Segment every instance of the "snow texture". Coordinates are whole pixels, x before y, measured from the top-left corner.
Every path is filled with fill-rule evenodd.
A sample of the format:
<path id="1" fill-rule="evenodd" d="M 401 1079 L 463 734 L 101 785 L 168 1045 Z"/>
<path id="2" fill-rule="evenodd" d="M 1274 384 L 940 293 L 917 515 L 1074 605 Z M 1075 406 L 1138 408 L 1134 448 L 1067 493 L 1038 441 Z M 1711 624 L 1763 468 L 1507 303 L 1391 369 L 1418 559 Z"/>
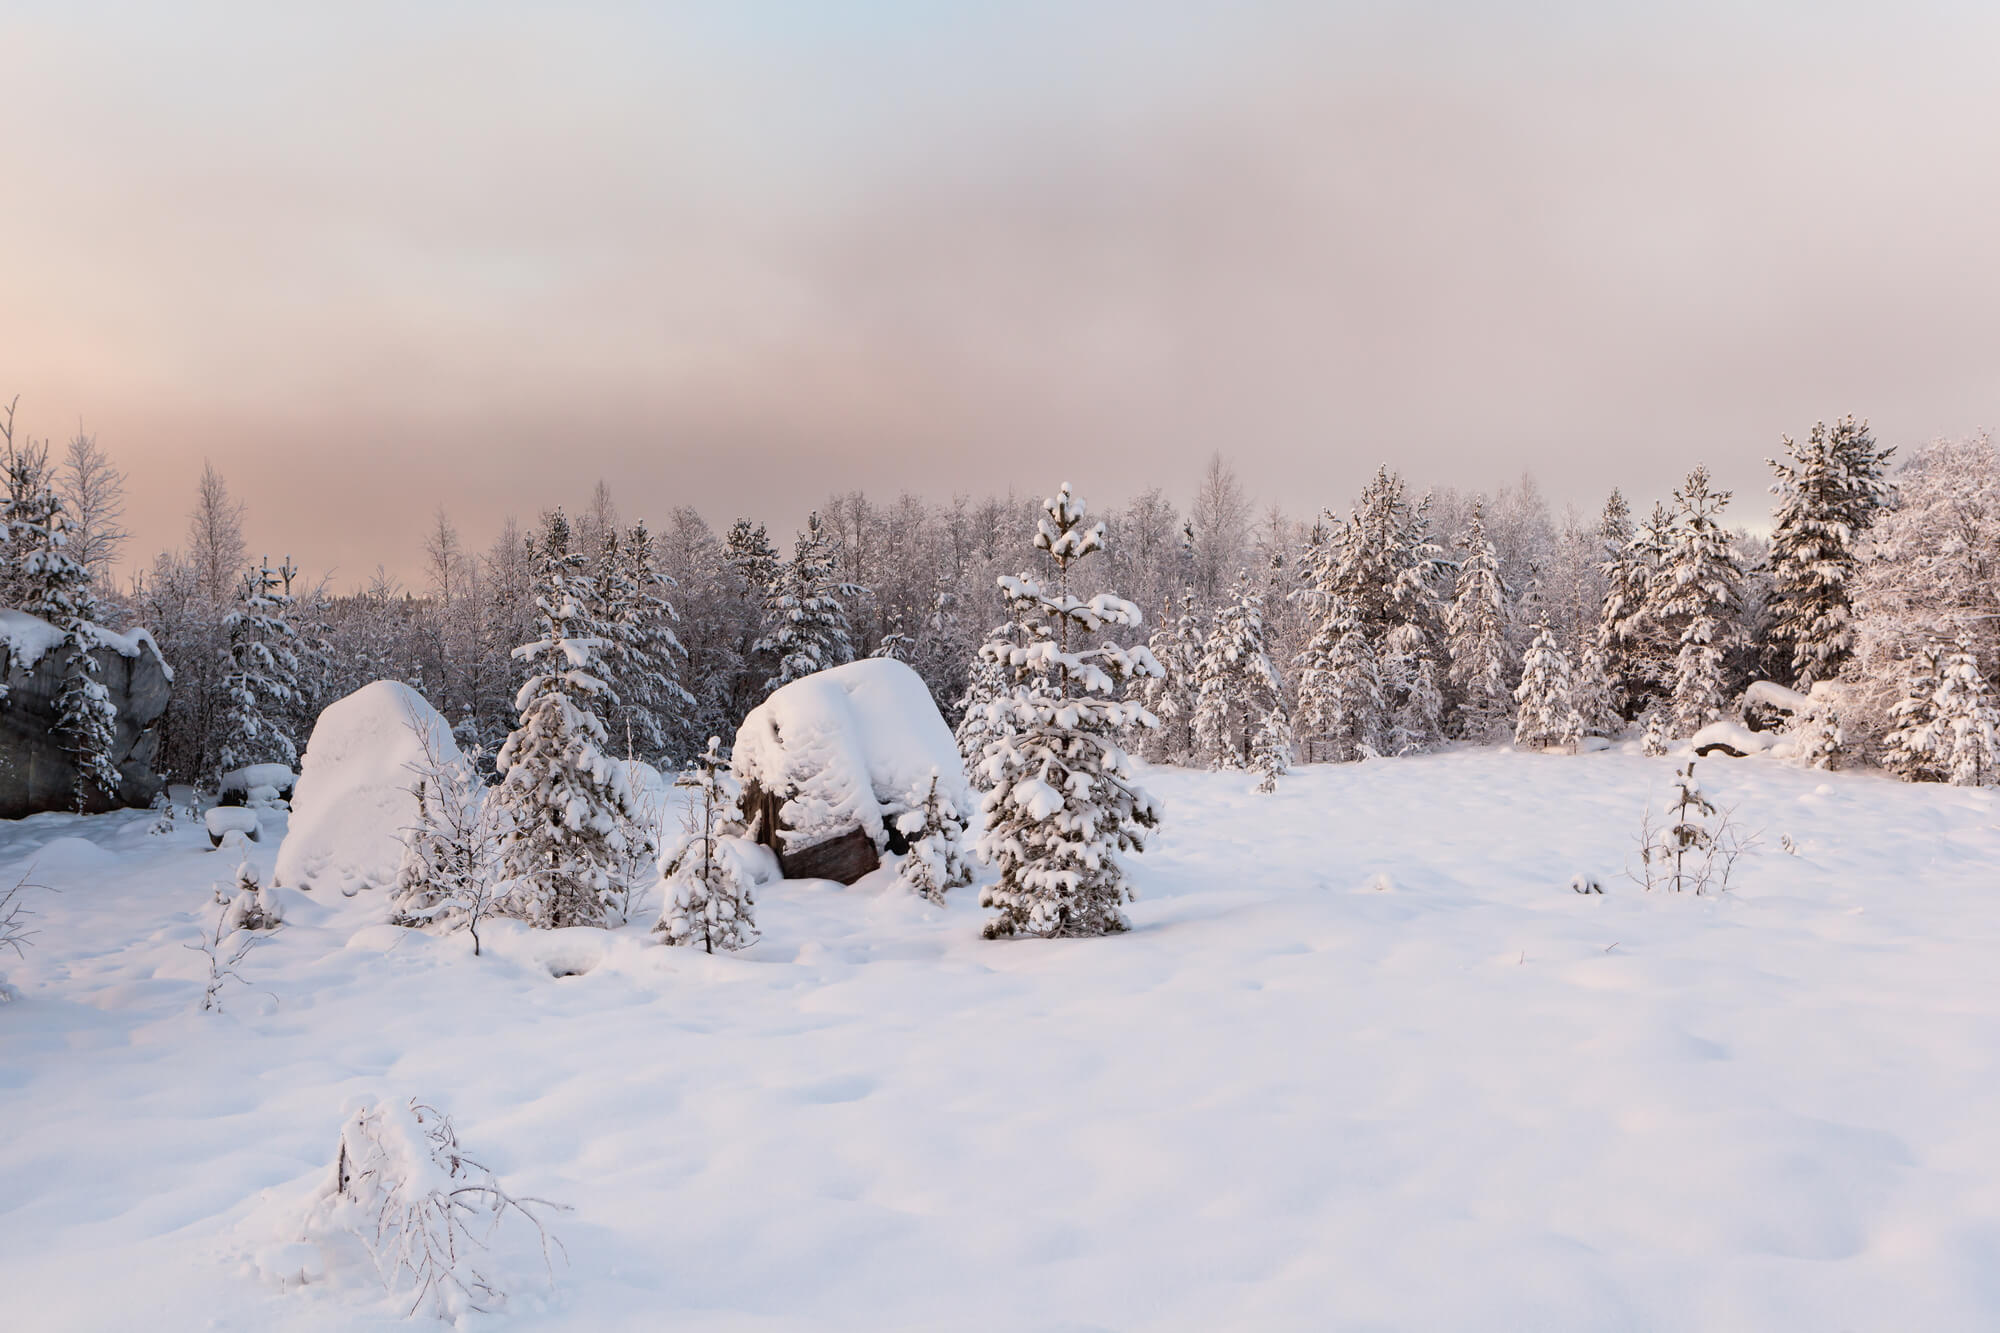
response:
<path id="1" fill-rule="evenodd" d="M 908 665 L 890 658 L 869 658 L 817 672 L 779 688 L 748 714 L 737 735 L 731 762 L 737 778 L 787 797 L 782 813 L 788 845 L 803 845 L 859 825 L 880 848 L 887 845 L 886 819 L 906 810 L 909 793 L 938 773 L 940 799 L 966 823 L 977 811 L 953 733 L 943 722 L 924 682 Z"/>
<path id="2" fill-rule="evenodd" d="M 11 1330 L 212 1329 L 278 1332 L 414 1329 L 364 1253 L 301 1245 L 301 1204 L 322 1187 L 352 1099 L 439 1104 L 508 1189 L 573 1205 L 551 1224 L 570 1248 L 551 1289 L 531 1227 L 503 1227 L 481 1270 L 518 1296 L 485 1330 L 1220 1330 L 1985 1330 L 2000 1326 L 1991 1257 L 2000 1180 L 2000 990 L 1992 982 L 2000 792 L 1766 763 L 1701 763 L 1705 788 L 1769 840 L 1721 897 L 1643 893 L 1622 877 L 1642 809 L 1668 799 L 1671 765 L 1625 750 L 1570 757 L 1471 749 L 1297 769 L 1275 795 L 1254 795 L 1241 774 L 1144 773 L 1172 813 L 1137 861 L 1131 933 L 1112 940 L 984 943 L 973 893 L 927 904 L 881 872 L 848 889 L 789 881 L 759 895 L 764 937 L 739 955 L 653 947 L 644 925 L 544 932 L 497 920 L 478 960 L 468 940 L 384 926 L 385 899 L 278 891 L 286 926 L 248 958 L 223 1015 L 198 1013 L 206 965 L 189 943 L 213 916 L 218 864 L 197 824 L 154 838 L 147 811 L 0 823 L 0 881 L 34 867 L 38 938 L 5 968 L 21 999 L 1 1009 L 0 1322 Z"/>
<path id="3" fill-rule="evenodd" d="M 309 890 L 336 890 L 343 894 L 394 886 L 402 857 L 404 833 L 417 819 L 413 766 L 424 763 L 424 747 L 415 726 L 427 729 L 439 760 L 448 763 L 462 760 L 445 719 L 411 688 L 397 682 L 377 680 L 322 711 L 306 749 L 294 791 L 288 833 L 277 854 L 274 883 Z"/>

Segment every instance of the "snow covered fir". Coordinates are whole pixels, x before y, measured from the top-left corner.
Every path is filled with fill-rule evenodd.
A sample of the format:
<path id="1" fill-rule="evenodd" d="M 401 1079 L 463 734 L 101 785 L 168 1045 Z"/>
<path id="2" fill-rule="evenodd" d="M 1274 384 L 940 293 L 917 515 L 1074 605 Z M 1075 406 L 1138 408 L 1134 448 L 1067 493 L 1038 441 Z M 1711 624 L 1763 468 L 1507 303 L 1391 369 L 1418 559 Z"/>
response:
<path id="1" fill-rule="evenodd" d="M 10 1328 L 373 1328 L 437 1318 L 488 1328 L 1981 1328 L 2000 1320 L 1989 1255 L 1999 1170 L 1991 897 L 2000 860 L 2000 461 L 1986 437 L 1891 449 L 1851 417 L 1782 442 L 1768 527 L 1698 463 L 1642 516 L 1616 491 L 1596 513 L 1553 512 L 1531 479 L 1491 495 L 1413 489 L 1385 465 L 1346 507 L 1259 517 L 1219 456 L 1184 512 L 1159 489 L 1098 510 L 1066 485 L 1035 501 L 831 498 L 785 546 L 747 518 L 719 532 L 691 508 L 630 520 L 606 488 L 471 550 L 439 509 L 421 585 L 343 589 L 245 545 L 242 508 L 214 468 L 200 476 L 184 542 L 121 582 L 123 474 L 90 436 L 58 449 L 16 431 L 5 418 L 0 995 L 0 1273 Z"/>

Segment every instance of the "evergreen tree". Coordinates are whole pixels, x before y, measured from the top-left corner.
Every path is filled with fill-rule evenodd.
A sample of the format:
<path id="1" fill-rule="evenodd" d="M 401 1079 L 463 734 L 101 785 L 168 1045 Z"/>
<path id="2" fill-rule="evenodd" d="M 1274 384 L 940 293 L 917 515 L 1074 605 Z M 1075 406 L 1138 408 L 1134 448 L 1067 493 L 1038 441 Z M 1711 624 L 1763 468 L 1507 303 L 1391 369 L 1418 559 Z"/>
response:
<path id="1" fill-rule="evenodd" d="M 1288 721 L 1281 709 L 1273 709 L 1264 715 L 1253 738 L 1251 767 L 1261 775 L 1257 790 L 1265 795 L 1275 792 L 1278 779 L 1289 772 L 1291 764 L 1292 731 Z"/>
<path id="2" fill-rule="evenodd" d="M 289 588 L 298 571 L 288 560 L 275 571 L 265 560 L 256 571 L 243 575 L 235 608 L 223 620 L 228 663 L 222 677 L 223 696 L 217 764 L 219 774 L 262 761 L 296 765 L 298 748 L 289 726 L 299 698 L 296 635 L 288 617 L 295 602 Z"/>
<path id="3" fill-rule="evenodd" d="M 1947 775 L 1939 757 L 1939 739 L 1937 698 L 1944 684 L 1941 646 L 1933 642 L 1918 647 L 1906 661 L 1901 697 L 1890 708 L 1891 729 L 1884 738 L 1880 759 L 1883 766 L 1908 782 L 1944 781 Z"/>
<path id="4" fill-rule="evenodd" d="M 608 645 L 605 666 L 612 704 L 606 720 L 611 742 L 627 756 L 658 764 L 668 757 L 670 745 L 684 733 L 687 714 L 695 705 L 694 697 L 680 682 L 680 669 L 688 654 L 675 628 L 678 616 L 667 595 L 673 584 L 660 570 L 654 539 L 643 520 L 621 534 L 613 527 L 601 536 L 590 611 Z"/>
<path id="5" fill-rule="evenodd" d="M 64 635 L 59 652 L 64 671 L 56 700 L 55 738 L 73 766 L 72 807 L 82 812 L 97 798 L 116 798 L 123 780 L 112 760 L 116 742 L 116 710 L 101 679 L 101 664 L 95 653 L 102 643 L 90 569 L 70 553 L 71 522 L 64 503 L 57 493 L 45 444 L 30 442 L 18 447 L 12 439 L 11 411 L 0 437 L 4 441 L 5 497 L 0 503 L 0 594 L 8 605 L 44 620 Z"/>
<path id="6" fill-rule="evenodd" d="M 1849 417 L 1830 431 L 1824 423 L 1816 424 L 1803 446 L 1785 438 L 1791 464 L 1767 460 L 1778 478 L 1771 490 L 1780 497 L 1771 540 L 1772 608 L 1775 618 L 1769 646 L 1774 660 L 1797 689 L 1807 692 L 1815 681 L 1832 679 L 1853 651 L 1850 585 L 1859 563 L 1858 542 L 1887 493 L 1880 474 L 1890 451 L 1877 449 L 1866 429 Z"/>
<path id="7" fill-rule="evenodd" d="M 1381 662 L 1384 697 L 1392 700 L 1386 752 L 1401 755 L 1431 750 L 1443 740 L 1445 703 L 1438 681 L 1437 665 L 1430 638 L 1421 625 L 1415 622 L 1402 624 L 1390 632 Z"/>
<path id="8" fill-rule="evenodd" d="M 1468 554 L 1460 567 L 1448 619 L 1450 668 L 1448 677 L 1459 694 L 1458 730 L 1462 736 L 1483 741 L 1508 715 L 1507 596 L 1494 547 L 1486 535 L 1482 503 L 1475 500 L 1463 544 Z"/>
<path id="9" fill-rule="evenodd" d="M 1643 613 L 1653 573 L 1643 548 L 1635 547 L 1629 507 L 1620 490 L 1612 490 L 1599 522 L 1598 534 L 1602 552 L 1599 567 L 1603 577 L 1604 592 L 1596 642 L 1611 689 L 1614 708 L 1629 698 L 1636 698 L 1643 687 L 1630 660 L 1639 618 Z"/>
<path id="10" fill-rule="evenodd" d="M 770 608 L 770 628 L 754 647 L 775 657 L 777 670 L 766 682 L 767 693 L 808 674 L 854 660 L 848 618 L 841 599 L 861 592 L 858 586 L 837 580 L 833 545 L 825 532 L 818 512 L 809 515 L 807 529 L 798 536 L 794 557 L 781 572 Z"/>
<path id="11" fill-rule="evenodd" d="M 977 762 L 989 742 L 1005 732 L 1004 711 L 997 712 L 989 706 L 1005 694 L 1009 684 L 1007 674 L 996 659 L 982 652 L 971 668 L 966 692 L 957 703 L 962 718 L 955 732 L 955 740 L 973 786 L 983 789 Z M 997 638 L 1005 632 L 1003 627 L 992 632 Z"/>
<path id="12" fill-rule="evenodd" d="M 1084 646 L 1108 629 L 1135 628 L 1142 622 L 1138 608 L 1108 592 L 1085 599 L 1072 591 L 1073 566 L 1104 547 L 1104 524 L 1085 525 L 1086 509 L 1066 484 L 1045 505 L 1034 543 L 1056 567 L 1052 586 L 1028 574 L 1001 577 L 1000 586 L 1014 614 L 1009 633 L 990 641 L 981 653 L 1011 675 L 1010 692 L 988 706 L 1001 732 L 989 741 L 977 766 L 984 789 L 985 832 L 977 845 L 981 861 L 999 866 L 999 880 L 982 894 L 981 904 L 999 912 L 984 929 L 987 937 L 1099 935 L 1128 928 L 1119 906 L 1132 897 L 1121 855 L 1143 850 L 1146 832 L 1158 825 L 1159 807 L 1136 783 L 1133 765 L 1116 740 L 1122 730 L 1153 723 L 1142 704 L 1124 699 L 1128 685 L 1158 675 L 1160 667 L 1146 647 L 1127 649 L 1107 640 Z"/>
<path id="13" fill-rule="evenodd" d="M 1624 721 L 1617 710 L 1615 688 L 1601 650 L 1588 642 L 1578 656 L 1574 680 L 1573 701 L 1586 736 L 1615 737 L 1623 729 Z"/>
<path id="14" fill-rule="evenodd" d="M 661 858 L 662 916 L 653 931 L 668 945 L 701 946 L 707 953 L 745 948 L 756 939 L 753 879 L 723 839 L 741 833 L 741 814 L 718 738 L 712 737 L 693 770 L 676 781 L 677 786 L 694 788 L 697 797 L 688 806 L 686 830 Z"/>
<path id="15" fill-rule="evenodd" d="M 1197 752 L 1193 729 L 1205 632 L 1192 587 L 1184 588 L 1178 611 L 1169 624 L 1164 616 L 1162 626 L 1149 638 L 1148 645 L 1162 672 L 1143 681 L 1145 703 L 1158 724 L 1147 733 L 1148 757 L 1157 763 L 1187 763 Z"/>
<path id="16" fill-rule="evenodd" d="M 616 701 L 601 674 L 606 642 L 593 634 L 584 607 L 588 581 L 585 558 L 571 549 L 570 527 L 560 507 L 546 515 L 540 537 L 529 541 L 541 637 L 514 650 L 531 671 L 515 699 L 519 721 L 495 759 L 500 781 L 491 796 L 502 825 L 497 872 L 504 910 L 542 928 L 601 924 L 628 889 L 616 880 L 631 851 L 628 840 L 639 814 L 624 766 L 605 754 L 604 714 Z"/>
<path id="17" fill-rule="evenodd" d="M 1698 464 L 1675 495 L 1676 510 L 1666 553 L 1652 597 L 1661 624 L 1678 632 L 1679 644 L 1668 727 L 1673 736 L 1687 737 L 1721 715 L 1727 693 L 1723 672 L 1723 646 L 1731 618 L 1741 607 L 1741 574 L 1731 549 L 1730 537 L 1717 520 L 1731 493 L 1711 489 L 1706 468 Z"/>
<path id="18" fill-rule="evenodd" d="M 1379 665 L 1369 638 L 1358 618 L 1344 602 L 1338 602 L 1327 632 L 1334 641 L 1315 720 L 1317 733 L 1328 743 L 1334 762 L 1347 762 L 1381 754 L 1388 746 L 1388 712 Z"/>
<path id="19" fill-rule="evenodd" d="M 908 840 L 908 849 L 898 866 L 897 881 L 929 902 L 942 906 L 948 890 L 972 883 L 973 871 L 964 841 L 965 828 L 957 812 L 943 802 L 938 791 L 938 775 L 934 769 L 927 783 L 921 783 L 905 797 L 906 810 L 896 817 L 895 826 Z"/>
<path id="20" fill-rule="evenodd" d="M 1996 711 L 1988 684 L 1981 674 L 1966 638 L 1961 637 L 1952 651 L 1941 661 L 1941 683 L 1935 697 L 1935 755 L 1949 782 L 1957 786 L 1985 786 L 2000 778 L 2000 711 Z"/>
<path id="21" fill-rule="evenodd" d="M 1283 707 L 1282 684 L 1265 648 L 1262 595 L 1246 575 L 1239 574 L 1229 602 L 1219 611 L 1204 644 L 1197 675 L 1193 730 L 1197 751 L 1214 768 L 1247 768 L 1252 740 L 1258 721 L 1268 712 Z"/>
<path id="22" fill-rule="evenodd" d="M 1523 676 L 1514 696 L 1518 704 L 1515 737 L 1517 747 L 1538 750 L 1562 748 L 1574 751 L 1584 732 L 1584 720 L 1575 705 L 1575 691 L 1570 661 L 1547 625 L 1541 626 L 1523 661 Z"/>

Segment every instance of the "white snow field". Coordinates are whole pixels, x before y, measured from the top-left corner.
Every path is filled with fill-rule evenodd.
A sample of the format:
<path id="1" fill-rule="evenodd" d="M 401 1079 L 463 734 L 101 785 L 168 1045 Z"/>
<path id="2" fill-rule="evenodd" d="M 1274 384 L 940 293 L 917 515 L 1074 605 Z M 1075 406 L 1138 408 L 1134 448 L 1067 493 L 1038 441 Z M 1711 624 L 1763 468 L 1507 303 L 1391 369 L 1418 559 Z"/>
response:
<path id="1" fill-rule="evenodd" d="M 1671 762 L 1622 752 L 1556 757 L 1487 750 L 1302 770 L 1265 798 L 1244 774 L 1150 773 L 1167 811 L 1123 937 L 985 943 L 974 890 L 938 910 L 886 888 L 886 871 L 846 890 L 818 881 L 771 886 L 758 903 L 763 940 L 735 957 L 649 944 L 645 917 L 617 933 L 487 927 L 488 951 L 379 924 L 384 898 L 279 890 L 287 926 L 245 960 L 222 1015 L 199 1013 L 207 962 L 191 950 L 238 852 L 210 853 L 198 827 L 149 837 L 150 815 L 40 816 L 0 827 L 0 872 L 34 867 L 42 935 L 3 968 L 22 997 L 0 1008 L 0 1326 L 13 1330 L 406 1328 L 369 1270 L 297 1242 L 305 1201 L 324 1178 L 349 1099 L 422 1097 L 452 1114 L 465 1145 L 513 1190 L 572 1204 L 552 1225 L 569 1252 L 550 1286 L 516 1235 L 492 1266 L 517 1292 L 504 1313 L 464 1320 L 491 1329 L 852 1329 L 1967 1330 L 2000 1328 L 2000 828 L 1994 793 L 1795 770 L 1766 759 L 1702 762 L 1704 787 L 1766 838 L 1726 897 L 1647 895 L 1621 877 L 1646 802 L 1662 798 Z M 267 809 L 252 859 L 268 872 L 285 813 Z M 1571 892 L 1578 871 L 1602 878 L 1603 896 Z"/>

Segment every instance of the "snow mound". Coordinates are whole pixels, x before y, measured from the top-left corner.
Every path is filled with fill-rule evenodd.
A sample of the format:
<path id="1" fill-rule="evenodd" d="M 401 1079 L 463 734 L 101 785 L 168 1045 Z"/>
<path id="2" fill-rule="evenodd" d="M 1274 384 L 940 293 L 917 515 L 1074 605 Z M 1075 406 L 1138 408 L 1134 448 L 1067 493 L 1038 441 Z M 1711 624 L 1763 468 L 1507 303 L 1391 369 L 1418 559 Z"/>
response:
<path id="1" fill-rule="evenodd" d="M 1742 756 L 1757 754 L 1769 749 L 1779 737 L 1771 733 L 1754 732 L 1736 721 L 1720 720 L 1702 727 L 1694 734 L 1690 742 L 1695 754 L 1703 754 L 1708 747 L 1724 746 Z"/>
<path id="2" fill-rule="evenodd" d="M 232 794 L 246 796 L 262 787 L 278 793 L 291 789 L 295 783 L 295 774 L 289 766 L 281 763 L 266 763 L 246 766 L 225 774 L 221 780 L 219 790 L 225 797 Z"/>
<path id="3" fill-rule="evenodd" d="M 416 692 L 398 682 L 376 681 L 329 706 L 318 719 L 307 746 L 293 794 L 288 833 L 277 854 L 272 883 L 303 889 L 332 888 L 346 894 L 393 885 L 401 856 L 403 831 L 415 822 L 414 768 L 424 763 L 424 733 L 439 763 L 451 763 L 462 758 L 444 718 Z"/>
<path id="4" fill-rule="evenodd" d="M 876 657 L 817 672 L 781 687 L 748 715 L 739 730 L 732 755 L 735 774 L 746 783 L 753 781 L 785 800 L 780 814 L 788 846 L 808 843 L 859 826 L 880 848 L 888 844 L 885 817 L 908 809 L 910 796 L 936 772 L 941 802 L 968 823 L 976 810 L 955 742 L 919 676 L 905 663 Z"/>

